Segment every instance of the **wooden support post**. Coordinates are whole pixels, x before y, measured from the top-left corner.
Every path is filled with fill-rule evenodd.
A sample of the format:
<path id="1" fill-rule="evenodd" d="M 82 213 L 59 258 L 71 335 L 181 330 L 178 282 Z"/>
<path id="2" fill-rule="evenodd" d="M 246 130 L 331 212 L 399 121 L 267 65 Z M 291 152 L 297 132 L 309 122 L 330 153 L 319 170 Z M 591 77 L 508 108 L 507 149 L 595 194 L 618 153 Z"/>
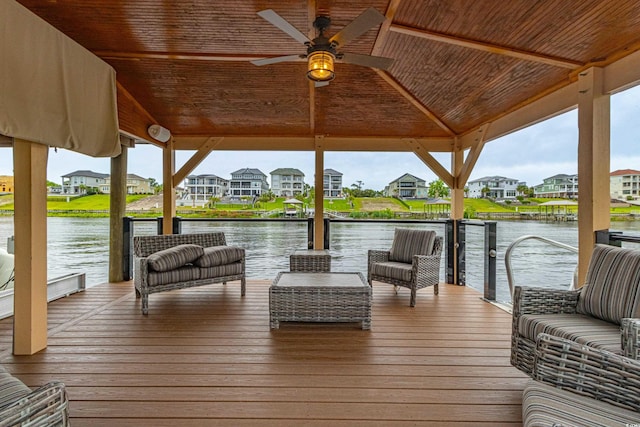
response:
<path id="1" fill-rule="evenodd" d="M 316 136 L 315 153 L 315 193 L 314 197 L 315 201 L 314 224 L 314 250 L 320 250 L 324 249 L 324 211 L 323 207 L 324 199 L 324 152 L 322 143 L 323 141 L 323 136 Z M 331 191 L 331 183 L 329 183 L 329 191 Z"/>
<path id="2" fill-rule="evenodd" d="M 14 204 L 15 263 L 14 310 L 14 325 L 13 354 L 18 355 L 31 355 L 47 347 L 47 232 L 46 181 L 48 150 L 47 145 L 16 139 L 13 145 L 14 167 Z"/>
<path id="3" fill-rule="evenodd" d="M 163 234 L 172 234 L 173 230 L 172 223 L 176 213 L 175 186 L 174 179 L 173 179 L 175 172 L 175 155 L 173 137 L 167 142 L 167 146 L 163 150 Z"/>
<path id="4" fill-rule="evenodd" d="M 578 245 L 579 249 L 578 266 L 578 286 L 583 286 L 588 266 L 595 243 L 595 231 L 610 229 L 610 95 L 604 92 L 603 88 L 604 78 L 604 70 L 600 68 L 591 68 L 580 73 L 578 83 L 579 96 L 578 101 L 578 115 L 579 135 L 578 158 L 579 195 L 578 206 L 579 210 L 578 219 Z"/>
<path id="5" fill-rule="evenodd" d="M 109 282 L 119 282 L 123 281 L 123 267 L 124 259 L 123 255 L 124 241 L 124 228 L 123 219 L 126 214 L 127 174 L 128 147 L 122 146 L 121 154 L 116 157 L 111 158 L 110 177 L 110 227 L 109 250 Z"/>
<path id="6" fill-rule="evenodd" d="M 451 167 L 453 179 L 453 185 L 451 188 L 451 219 L 460 220 L 464 218 L 464 187 L 465 183 L 459 178 L 464 164 L 464 152 L 461 150 L 451 152 Z"/>

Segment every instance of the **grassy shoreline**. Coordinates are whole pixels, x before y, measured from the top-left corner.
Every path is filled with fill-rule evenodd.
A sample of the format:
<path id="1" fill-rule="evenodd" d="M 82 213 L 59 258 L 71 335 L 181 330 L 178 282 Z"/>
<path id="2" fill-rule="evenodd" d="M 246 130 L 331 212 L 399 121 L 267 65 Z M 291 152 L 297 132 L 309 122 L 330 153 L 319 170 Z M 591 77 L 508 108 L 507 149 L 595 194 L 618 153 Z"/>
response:
<path id="1" fill-rule="evenodd" d="M 438 218 L 447 216 L 449 208 L 447 203 L 429 204 L 422 200 L 400 200 L 392 198 L 357 198 L 352 200 L 340 199 L 324 200 L 324 211 L 335 212 L 353 218 Z M 499 219 L 504 216 L 514 220 L 521 216 L 525 219 L 525 215 L 556 212 L 560 214 L 577 214 L 577 206 L 551 208 L 538 205 L 552 199 L 532 199 L 526 204 L 515 205 L 503 203 L 496 203 L 487 199 L 464 199 L 465 218 Z M 256 206 L 241 204 L 226 205 L 218 203 L 214 208 L 190 207 L 178 207 L 177 215 L 182 217 L 211 218 L 248 218 L 263 217 L 265 212 L 271 212 L 274 217 L 284 212 L 283 197 L 273 201 L 256 203 Z M 78 197 L 53 196 L 48 198 L 47 203 L 48 216 L 65 217 L 109 217 L 109 195 L 100 194 Z M 612 221 L 627 221 L 640 220 L 640 205 L 626 207 L 611 207 Z M 162 216 L 162 209 L 154 208 L 148 209 L 127 210 L 127 215 L 138 218 L 154 218 Z M 0 215 L 13 216 L 13 195 L 1 195 L 0 200 Z M 127 204 L 143 200 L 149 195 L 127 195 Z"/>

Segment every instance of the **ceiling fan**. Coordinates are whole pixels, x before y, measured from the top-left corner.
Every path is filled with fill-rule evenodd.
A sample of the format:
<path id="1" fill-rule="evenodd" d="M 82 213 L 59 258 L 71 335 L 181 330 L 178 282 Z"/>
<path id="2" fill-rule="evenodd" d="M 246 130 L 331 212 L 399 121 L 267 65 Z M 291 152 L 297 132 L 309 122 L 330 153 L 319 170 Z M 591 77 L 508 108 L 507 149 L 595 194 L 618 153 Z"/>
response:
<path id="1" fill-rule="evenodd" d="M 393 59 L 383 57 L 343 52 L 338 52 L 338 49 L 350 41 L 360 36 L 373 27 L 380 24 L 385 20 L 384 16 L 374 8 L 369 8 L 336 34 L 329 38 L 323 34 L 331 24 L 330 16 L 317 16 L 313 24 L 319 34 L 311 40 L 291 24 L 271 9 L 263 10 L 257 14 L 290 36 L 307 47 L 307 53 L 260 59 L 251 61 L 254 65 L 260 66 L 283 62 L 294 61 L 307 58 L 308 62 L 307 78 L 315 82 L 316 87 L 328 85 L 335 77 L 334 64 L 335 60 L 357 65 L 381 69 L 386 69 L 392 64 Z"/>

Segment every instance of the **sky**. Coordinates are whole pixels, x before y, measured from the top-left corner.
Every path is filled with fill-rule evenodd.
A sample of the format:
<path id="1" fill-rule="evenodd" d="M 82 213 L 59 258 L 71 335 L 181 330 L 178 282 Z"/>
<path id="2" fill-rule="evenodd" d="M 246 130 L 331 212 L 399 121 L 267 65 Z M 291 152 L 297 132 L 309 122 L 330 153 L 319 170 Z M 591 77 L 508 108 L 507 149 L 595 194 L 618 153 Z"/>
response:
<path id="1" fill-rule="evenodd" d="M 490 176 L 503 176 L 525 182 L 529 186 L 541 184 L 543 179 L 560 173 L 569 174 L 577 173 L 577 144 L 578 138 L 577 109 L 538 124 L 486 143 L 469 180 Z M 363 189 L 383 190 L 388 183 L 408 172 L 428 182 L 438 179 L 436 175 L 412 153 L 325 152 L 324 166 L 343 173 L 343 187 L 349 187 L 361 180 Z M 212 153 L 194 170 L 193 174 L 213 174 L 229 180 L 233 171 L 245 168 L 257 168 L 267 175 L 270 181 L 270 172 L 278 168 L 297 168 L 305 174 L 305 182 L 313 186 L 315 161 L 313 152 L 222 151 Z M 611 171 L 619 169 L 640 169 L 640 127 L 636 121 L 640 121 L 640 86 L 611 96 Z M 58 148 L 57 153 L 50 149 L 47 173 L 48 180 L 61 184 L 63 175 L 79 170 L 88 170 L 110 174 L 110 160 L 106 158 L 94 158 Z M 162 150 L 149 144 L 138 144 L 128 155 L 128 172 L 162 183 Z M 13 157 L 11 148 L 0 148 L 0 175 L 13 175 Z M 186 162 L 194 152 L 178 151 L 176 155 L 176 171 Z M 449 153 L 433 153 L 434 157 L 449 171 L 451 162 Z"/>

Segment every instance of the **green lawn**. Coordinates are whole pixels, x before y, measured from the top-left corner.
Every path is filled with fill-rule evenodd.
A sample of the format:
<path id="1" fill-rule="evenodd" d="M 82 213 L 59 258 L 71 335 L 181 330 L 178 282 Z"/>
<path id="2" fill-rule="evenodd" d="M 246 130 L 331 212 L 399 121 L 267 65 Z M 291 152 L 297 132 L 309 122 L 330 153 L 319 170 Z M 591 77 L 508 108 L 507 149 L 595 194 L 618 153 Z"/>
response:
<path id="1" fill-rule="evenodd" d="M 103 210 L 109 210 L 110 202 L 110 196 L 107 194 L 97 194 L 99 195 L 94 195 L 70 198 L 68 203 L 66 197 L 62 196 L 57 196 L 54 198 L 60 200 L 52 200 L 54 197 L 49 197 L 47 203 L 47 210 L 69 210 L 80 211 Z M 149 195 L 127 195 L 126 201 L 128 203 L 147 197 Z M 10 204 L 2 205 L 2 209 L 13 210 L 15 205 L 11 202 Z"/>

